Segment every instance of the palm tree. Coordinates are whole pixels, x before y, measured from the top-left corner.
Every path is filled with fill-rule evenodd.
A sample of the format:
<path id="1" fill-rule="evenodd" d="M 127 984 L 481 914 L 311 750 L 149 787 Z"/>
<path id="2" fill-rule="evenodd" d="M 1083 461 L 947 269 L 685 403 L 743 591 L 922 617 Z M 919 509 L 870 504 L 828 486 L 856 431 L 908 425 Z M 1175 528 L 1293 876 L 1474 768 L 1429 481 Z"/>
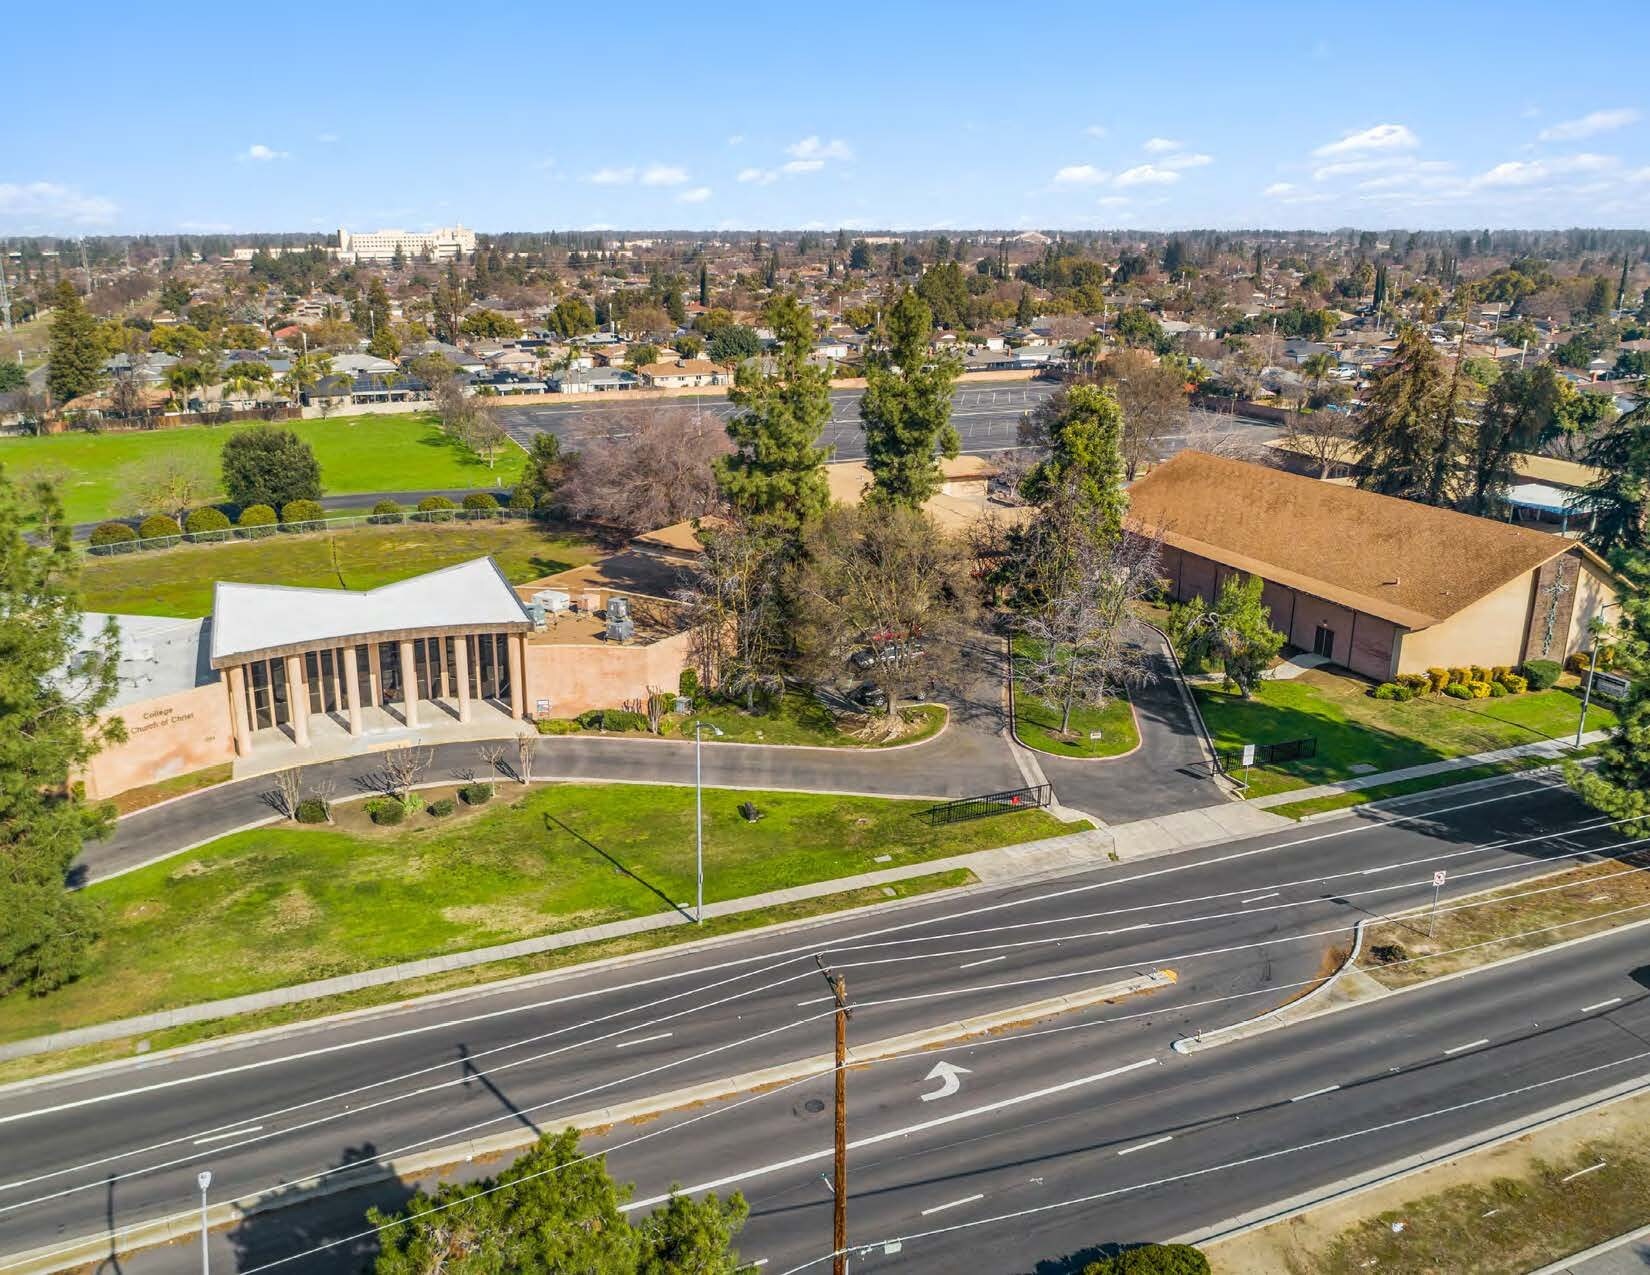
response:
<path id="1" fill-rule="evenodd" d="M 1301 370 L 1306 377 L 1311 388 L 1311 401 L 1315 407 L 1320 403 L 1324 383 L 1339 364 L 1338 358 L 1327 352 L 1319 352 L 1308 356 L 1301 364 Z"/>
<path id="2" fill-rule="evenodd" d="M 193 361 L 180 361 L 167 368 L 165 374 L 165 382 L 179 411 L 185 413 L 189 411 L 189 396 L 191 391 L 198 388 L 203 384 L 201 370 Z"/>

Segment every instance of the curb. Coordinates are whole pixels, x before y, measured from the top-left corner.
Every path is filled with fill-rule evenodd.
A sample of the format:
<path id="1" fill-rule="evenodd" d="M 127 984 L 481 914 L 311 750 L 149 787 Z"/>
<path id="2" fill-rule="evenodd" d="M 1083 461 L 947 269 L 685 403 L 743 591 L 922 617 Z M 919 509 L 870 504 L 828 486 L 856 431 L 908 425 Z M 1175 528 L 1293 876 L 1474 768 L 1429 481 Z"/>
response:
<path id="1" fill-rule="evenodd" d="M 1617 1236 L 1534 1271 L 1529 1275 L 1570 1275 L 1576 1265 L 1611 1252 L 1632 1242 L 1650 1235 L 1650 1226 L 1644 1226 L 1634 1231 Z"/>
<path id="2" fill-rule="evenodd" d="M 393 1160 L 277 1186 L 208 1208 L 205 1221 L 212 1230 L 233 1225 L 251 1216 L 315 1200 L 388 1179 L 422 1176 L 457 1164 L 523 1149 L 537 1142 L 541 1134 L 519 1127 L 497 1134 L 433 1148 Z M 848 1051 L 848 1066 L 862 1066 L 941 1045 L 1172 986 L 1178 981 L 1177 971 L 1162 968 L 1152 973 L 852 1047 Z M 823 1054 L 557 1119 L 546 1126 L 587 1131 L 647 1118 L 745 1092 L 834 1073 L 834 1055 Z M 138 1224 L 117 1235 L 96 1234 L 0 1257 L 0 1268 L 21 1275 L 43 1275 L 197 1235 L 203 1222 L 199 1211 L 185 1211 Z"/>
<path id="3" fill-rule="evenodd" d="M 1372 810 L 1380 811 L 1403 802 L 1423 800 L 1446 793 L 1468 793 L 1499 784 L 1532 779 L 1551 774 L 1561 769 L 1565 761 L 1466 781 L 1456 784 L 1445 784 L 1415 792 L 1374 799 L 1349 806 L 1301 816 L 1293 820 L 1300 825 L 1311 825 Z M 1277 807 L 1256 807 L 1276 814 Z"/>

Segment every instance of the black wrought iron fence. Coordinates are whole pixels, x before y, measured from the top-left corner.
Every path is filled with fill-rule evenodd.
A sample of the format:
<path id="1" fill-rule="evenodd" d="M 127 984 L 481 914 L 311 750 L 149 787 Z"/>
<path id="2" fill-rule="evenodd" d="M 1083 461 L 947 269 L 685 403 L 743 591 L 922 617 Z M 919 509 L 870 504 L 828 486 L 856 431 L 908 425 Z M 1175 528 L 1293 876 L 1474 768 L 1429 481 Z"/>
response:
<path id="1" fill-rule="evenodd" d="M 1051 785 L 1043 784 L 995 793 L 972 796 L 947 802 L 931 807 L 924 813 L 931 825 L 938 826 L 1012 812 L 1016 810 L 1046 808 L 1052 801 Z"/>

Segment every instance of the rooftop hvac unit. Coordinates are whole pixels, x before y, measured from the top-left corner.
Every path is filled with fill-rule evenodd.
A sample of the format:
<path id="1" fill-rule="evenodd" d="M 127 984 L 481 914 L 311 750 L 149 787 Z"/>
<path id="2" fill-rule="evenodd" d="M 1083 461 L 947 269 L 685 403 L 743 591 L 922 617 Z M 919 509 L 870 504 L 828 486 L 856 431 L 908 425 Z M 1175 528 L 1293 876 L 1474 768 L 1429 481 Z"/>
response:
<path id="1" fill-rule="evenodd" d="M 630 616 L 627 599 L 614 595 L 609 601 L 606 610 L 606 636 L 608 640 L 621 642 L 631 640 L 635 633 L 634 623 Z"/>
<path id="2" fill-rule="evenodd" d="M 546 589 L 536 592 L 532 597 L 532 602 L 541 606 L 547 612 L 551 614 L 558 614 L 569 609 L 571 598 L 568 591 L 557 589 Z"/>
<path id="3" fill-rule="evenodd" d="M 545 616 L 546 610 L 544 605 L 535 599 L 527 608 L 534 629 L 543 629 L 545 625 Z"/>

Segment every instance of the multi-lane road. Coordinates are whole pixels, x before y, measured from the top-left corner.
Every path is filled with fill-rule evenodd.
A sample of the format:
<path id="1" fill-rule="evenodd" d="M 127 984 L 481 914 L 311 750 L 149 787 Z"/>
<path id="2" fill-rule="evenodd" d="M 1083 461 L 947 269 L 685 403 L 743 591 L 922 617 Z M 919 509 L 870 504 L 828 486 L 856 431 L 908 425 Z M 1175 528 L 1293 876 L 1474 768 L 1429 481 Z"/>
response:
<path id="1" fill-rule="evenodd" d="M 622 431 L 624 408 L 695 406 L 725 419 L 736 410 L 720 393 L 703 396 L 627 403 L 622 395 L 559 404 L 504 406 L 499 409 L 509 434 L 524 447 L 530 445 L 533 433 L 552 431 L 570 448 Z M 952 419 L 958 430 L 964 453 L 986 453 L 1017 447 L 1019 421 L 1055 391 L 1057 385 L 1043 380 L 1020 383 L 962 384 L 954 390 Z M 833 448 L 835 460 L 863 459 L 864 439 L 859 414 L 860 390 L 831 391 L 832 415 L 821 435 L 821 442 Z M 1187 443 L 1194 423 L 1199 430 L 1239 432 L 1259 442 L 1277 436 L 1276 426 L 1194 409 L 1188 416 L 1188 429 L 1162 440 L 1167 454 Z"/>
<path id="2" fill-rule="evenodd" d="M 1047 881 L 974 891 L 472 995 L 313 1026 L 297 1033 L 0 1092 L 0 1253 L 11 1253 L 190 1209 L 197 1170 L 212 1168 L 214 1200 L 271 1191 L 362 1157 L 399 1157 L 693 1084 L 815 1055 L 828 1048 L 830 1023 L 815 954 L 848 977 L 855 1040 L 867 1041 L 1021 1005 L 1161 968 L 1178 974 L 1173 987 L 1032 1026 L 858 1069 L 851 1074 L 850 1235 L 858 1269 L 1017 1271 L 1106 1243 L 1195 1232 L 1294 1194 L 1650 1073 L 1642 1031 L 1650 1026 L 1635 936 L 1612 937 L 1185 1057 L 1169 1048 L 1175 1038 L 1244 1020 L 1311 987 L 1357 920 L 1430 900 L 1433 870 L 1448 869 L 1445 897 L 1519 879 L 1579 855 L 1607 854 L 1626 840 L 1556 786 L 1515 779 L 1491 788 L 1415 800 L 1396 810 Z M 821 1260 L 829 1251 L 829 1076 L 614 1129 L 595 1141 L 644 1204 L 677 1184 L 745 1193 L 753 1208 L 740 1248 L 774 1272 Z M 279 1270 L 354 1270 L 371 1239 L 323 1247 L 358 1230 L 366 1202 L 400 1198 L 385 1187 L 265 1215 L 214 1237 L 216 1269 L 249 1271 L 304 1252 Z M 162 1248 L 121 1260 L 125 1272 L 194 1270 L 196 1253 Z M 925 1101 L 941 1059 L 964 1069 L 955 1092 Z"/>

